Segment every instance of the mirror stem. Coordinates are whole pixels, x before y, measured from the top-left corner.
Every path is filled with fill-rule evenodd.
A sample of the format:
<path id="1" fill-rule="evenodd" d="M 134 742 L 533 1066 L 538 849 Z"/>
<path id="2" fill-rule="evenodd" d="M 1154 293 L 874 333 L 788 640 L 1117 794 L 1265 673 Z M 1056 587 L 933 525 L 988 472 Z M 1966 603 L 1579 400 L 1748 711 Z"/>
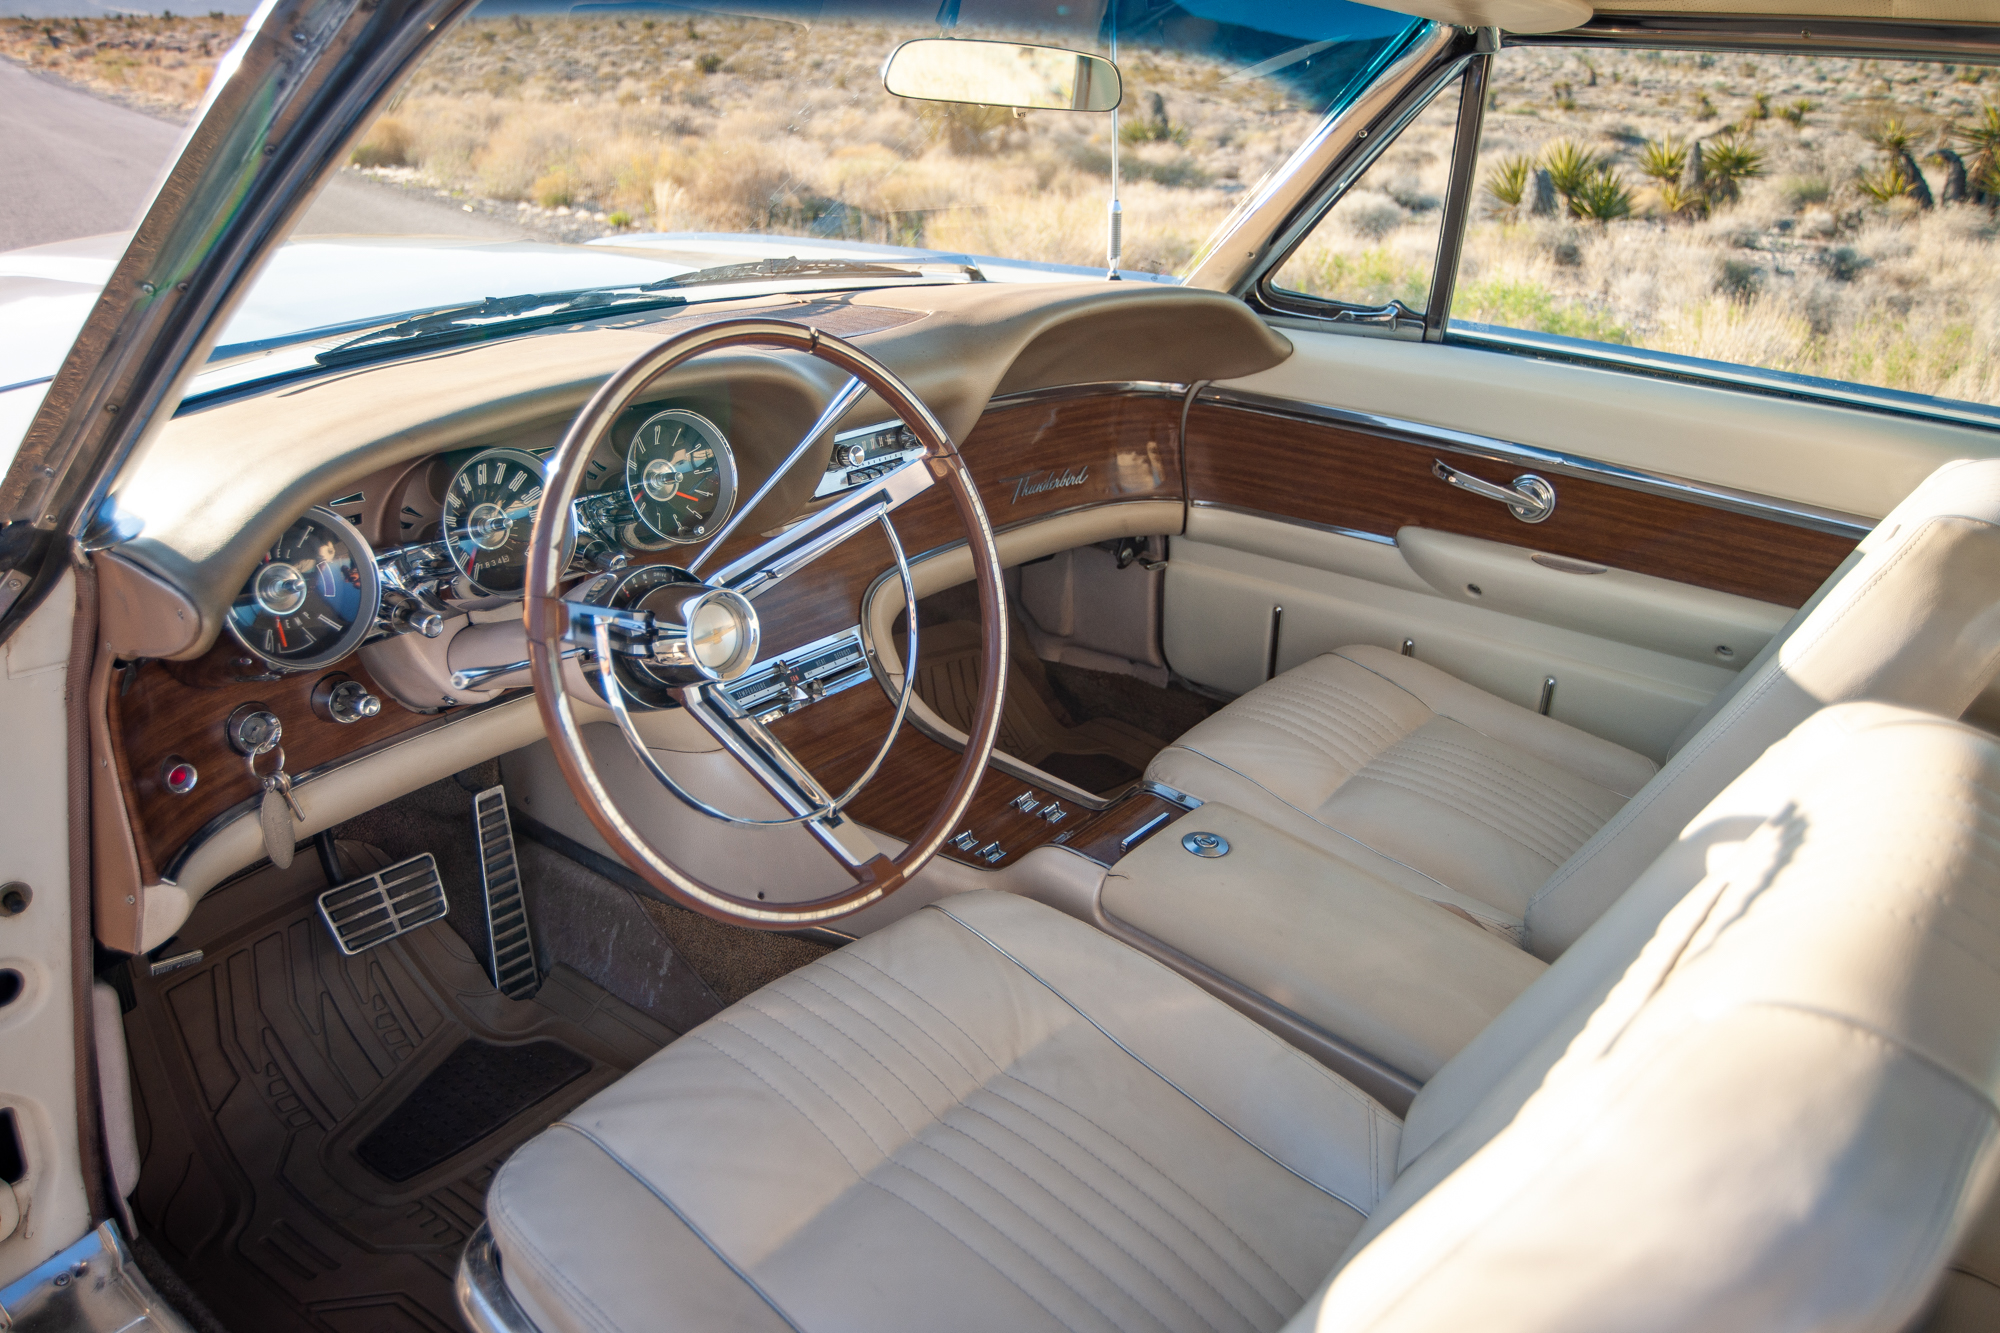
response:
<path id="1" fill-rule="evenodd" d="M 1114 105 L 1110 113 L 1110 172 L 1111 188 L 1108 212 L 1107 279 L 1113 281 L 1121 280 L 1119 272 L 1122 254 L 1122 207 L 1119 197 L 1120 169 L 1120 134 L 1119 111 Z M 1114 67 L 1117 61 L 1116 7 L 1115 2 L 1111 8 L 1111 20 L 1109 38 L 1109 58 Z"/>

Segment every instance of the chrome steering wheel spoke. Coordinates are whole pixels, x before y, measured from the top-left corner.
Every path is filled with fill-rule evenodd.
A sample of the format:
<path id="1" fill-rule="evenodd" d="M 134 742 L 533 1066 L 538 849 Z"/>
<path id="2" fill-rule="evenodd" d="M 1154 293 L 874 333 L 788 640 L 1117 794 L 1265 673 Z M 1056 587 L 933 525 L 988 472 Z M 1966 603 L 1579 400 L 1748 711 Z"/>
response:
<path id="1" fill-rule="evenodd" d="M 710 582 L 733 590 L 753 600 L 891 512 L 930 489 L 935 480 L 921 457 L 851 492 L 723 567 Z"/>

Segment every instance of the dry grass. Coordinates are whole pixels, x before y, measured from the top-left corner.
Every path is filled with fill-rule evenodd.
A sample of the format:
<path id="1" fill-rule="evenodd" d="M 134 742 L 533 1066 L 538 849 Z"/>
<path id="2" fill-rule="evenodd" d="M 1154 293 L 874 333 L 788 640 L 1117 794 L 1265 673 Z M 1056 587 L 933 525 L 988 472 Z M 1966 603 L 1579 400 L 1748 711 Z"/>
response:
<path id="1" fill-rule="evenodd" d="M 179 118 L 198 105 L 217 63 L 237 38 L 245 21 L 241 17 L 216 15 L 205 18 L 174 18 L 134 15 L 115 18 L 77 19 L 8 19 L 0 22 L 0 56 L 53 73 L 102 93 Z"/>
<path id="2" fill-rule="evenodd" d="M 1109 118 L 1044 112 L 1018 117 L 991 109 L 910 103 L 885 94 L 876 71 L 897 41 L 919 34 L 874 23 L 793 24 L 703 16 L 693 20 L 494 20 L 469 22 L 433 55 L 355 152 L 358 166 L 417 169 L 431 184 L 496 199 L 601 212 L 620 225 L 678 231 L 758 231 L 829 236 L 1086 265 L 1103 262 L 1110 141 Z M 1128 105 L 1142 107 L 1144 126 L 1122 149 L 1128 267 L 1170 272 L 1188 261 L 1244 188 L 1280 162 L 1313 116 L 1262 83 L 1227 83 L 1222 65 L 1142 51 L 1126 61 Z"/>

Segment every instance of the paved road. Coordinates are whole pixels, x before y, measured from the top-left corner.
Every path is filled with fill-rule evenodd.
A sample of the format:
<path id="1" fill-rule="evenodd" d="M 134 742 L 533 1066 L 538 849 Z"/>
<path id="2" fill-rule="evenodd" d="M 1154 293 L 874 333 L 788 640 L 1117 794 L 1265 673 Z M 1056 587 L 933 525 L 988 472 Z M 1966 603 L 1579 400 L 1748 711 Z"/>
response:
<path id="1" fill-rule="evenodd" d="M 126 229 L 135 225 L 178 143 L 181 128 L 93 96 L 60 81 L 0 59 L 0 205 L 0 251 Z M 526 233 L 496 220 L 345 172 L 333 180 L 299 226 L 298 234 L 444 234 L 520 240 Z"/>

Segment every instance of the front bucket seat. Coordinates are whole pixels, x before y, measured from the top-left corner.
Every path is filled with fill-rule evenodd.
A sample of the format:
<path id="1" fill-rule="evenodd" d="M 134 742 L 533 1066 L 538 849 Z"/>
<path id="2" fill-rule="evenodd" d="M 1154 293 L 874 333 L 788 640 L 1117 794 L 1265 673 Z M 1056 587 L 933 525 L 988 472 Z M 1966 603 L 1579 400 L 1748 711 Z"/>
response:
<path id="1" fill-rule="evenodd" d="M 1728 851 L 1658 859 L 1631 900 L 1678 899 L 1641 949 L 1612 912 L 1419 1093 L 1407 1123 L 1159 964 L 1049 907 L 987 891 L 949 899 L 780 979 L 679 1040 L 518 1151 L 498 1174 L 459 1280 L 467 1317 L 481 1330 L 1194 1330 L 1901 1329 L 1920 1312 L 2000 1166 L 2000 743 L 1961 724 L 1879 704 L 1820 713 L 1733 787 L 1737 821 L 1748 791 L 1762 803 Z"/>

